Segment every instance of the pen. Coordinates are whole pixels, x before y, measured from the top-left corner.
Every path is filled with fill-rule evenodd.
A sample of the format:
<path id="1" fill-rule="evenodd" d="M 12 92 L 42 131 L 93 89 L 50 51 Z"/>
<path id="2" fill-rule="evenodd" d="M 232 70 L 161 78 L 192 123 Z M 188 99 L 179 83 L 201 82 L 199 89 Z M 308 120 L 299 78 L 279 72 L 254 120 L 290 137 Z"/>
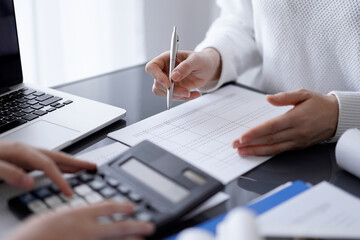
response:
<path id="1" fill-rule="evenodd" d="M 179 37 L 176 30 L 176 26 L 174 26 L 171 40 L 170 53 L 169 75 L 170 87 L 168 90 L 167 88 L 167 109 L 169 110 L 171 107 L 173 95 L 174 85 L 174 83 L 171 78 L 172 71 L 173 71 L 175 66 L 177 55 L 179 43 Z"/>

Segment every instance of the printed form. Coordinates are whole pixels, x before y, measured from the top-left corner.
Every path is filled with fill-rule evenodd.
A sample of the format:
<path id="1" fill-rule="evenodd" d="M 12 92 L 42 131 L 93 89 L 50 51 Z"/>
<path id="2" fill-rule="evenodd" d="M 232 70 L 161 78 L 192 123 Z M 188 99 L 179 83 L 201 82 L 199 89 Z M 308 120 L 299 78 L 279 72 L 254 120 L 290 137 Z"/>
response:
<path id="1" fill-rule="evenodd" d="M 265 95 L 241 88 L 233 85 L 229 85 L 216 91 L 163 112 L 109 134 L 108 136 L 116 140 L 132 146 L 144 140 L 149 140 L 176 155 L 222 182 L 226 184 L 260 164 L 269 159 L 271 157 L 249 157 L 243 158 L 238 155 L 236 149 L 232 149 L 232 142 L 251 128 L 265 121 L 280 115 L 293 107 L 275 107 L 266 101 Z"/>

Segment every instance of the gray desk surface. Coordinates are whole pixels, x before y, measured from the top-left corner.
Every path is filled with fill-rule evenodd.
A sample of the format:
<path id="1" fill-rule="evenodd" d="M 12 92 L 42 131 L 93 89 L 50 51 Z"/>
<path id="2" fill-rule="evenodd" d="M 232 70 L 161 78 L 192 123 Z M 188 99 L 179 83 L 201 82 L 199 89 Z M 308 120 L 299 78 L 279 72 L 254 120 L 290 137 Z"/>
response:
<path id="1" fill-rule="evenodd" d="M 319 144 L 300 151 L 287 152 L 276 156 L 246 174 L 226 187 L 226 192 L 231 195 L 231 199 L 224 204 L 183 224 L 182 227 L 194 224 L 219 214 L 233 207 L 244 204 L 256 197 L 286 182 L 299 179 L 314 184 L 324 180 L 328 181 L 357 196 L 360 197 L 360 180 L 344 171 L 340 169 L 336 164 L 334 154 L 335 144 Z M 140 65 L 134 67 L 114 72 L 100 76 L 80 81 L 59 86 L 56 89 L 123 108 L 127 109 L 127 114 L 124 119 L 70 147 L 64 150 L 71 153 L 76 153 L 80 151 L 85 151 L 112 143 L 111 139 L 106 138 L 107 133 L 134 123 L 153 115 L 166 109 L 166 100 L 156 96 L 151 92 L 153 80 L 144 70 L 144 65 Z"/>

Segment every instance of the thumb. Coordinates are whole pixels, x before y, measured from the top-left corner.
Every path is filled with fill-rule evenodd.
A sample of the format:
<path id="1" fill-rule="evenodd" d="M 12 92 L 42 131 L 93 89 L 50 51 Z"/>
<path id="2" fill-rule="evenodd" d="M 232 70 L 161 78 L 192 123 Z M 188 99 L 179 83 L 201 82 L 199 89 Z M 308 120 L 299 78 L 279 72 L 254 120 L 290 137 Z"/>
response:
<path id="1" fill-rule="evenodd" d="M 20 168 L 7 162 L 1 161 L 0 159 L 0 176 L 4 181 L 13 186 L 25 189 L 29 189 L 33 187 L 34 183 L 34 179 L 29 176 Z"/>
<path id="2" fill-rule="evenodd" d="M 180 63 L 173 71 L 171 77 L 174 82 L 178 82 L 186 78 L 187 77 L 198 67 L 199 63 L 199 59 L 198 59 L 192 54 L 185 60 Z"/>
<path id="3" fill-rule="evenodd" d="M 305 90 L 295 90 L 297 91 L 279 93 L 274 95 L 269 95 L 266 97 L 268 102 L 272 104 L 273 105 L 278 106 L 297 105 L 303 102 L 311 97 L 311 95 L 309 91 Z"/>

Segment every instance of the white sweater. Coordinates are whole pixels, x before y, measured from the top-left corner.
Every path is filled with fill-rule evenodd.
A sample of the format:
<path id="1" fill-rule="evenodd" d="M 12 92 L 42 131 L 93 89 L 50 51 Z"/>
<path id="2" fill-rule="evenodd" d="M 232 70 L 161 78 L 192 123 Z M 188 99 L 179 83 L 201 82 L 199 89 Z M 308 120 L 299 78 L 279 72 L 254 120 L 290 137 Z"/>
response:
<path id="1" fill-rule="evenodd" d="M 325 94 L 331 92 L 337 97 L 339 104 L 339 115 L 337 131 L 333 139 L 336 140 L 346 129 L 355 127 L 360 128 L 360 0 L 254 0 L 217 0 L 221 10 L 221 16 L 213 23 L 204 40 L 196 49 L 197 51 L 209 47 L 214 47 L 220 52 L 222 59 L 222 73 L 218 82 L 211 83 L 200 90 L 211 91 L 216 89 L 226 82 L 233 81 L 243 74 L 250 71 L 258 73 L 246 78 L 247 83 L 256 88 L 269 93 L 288 91 L 302 88 Z"/>

